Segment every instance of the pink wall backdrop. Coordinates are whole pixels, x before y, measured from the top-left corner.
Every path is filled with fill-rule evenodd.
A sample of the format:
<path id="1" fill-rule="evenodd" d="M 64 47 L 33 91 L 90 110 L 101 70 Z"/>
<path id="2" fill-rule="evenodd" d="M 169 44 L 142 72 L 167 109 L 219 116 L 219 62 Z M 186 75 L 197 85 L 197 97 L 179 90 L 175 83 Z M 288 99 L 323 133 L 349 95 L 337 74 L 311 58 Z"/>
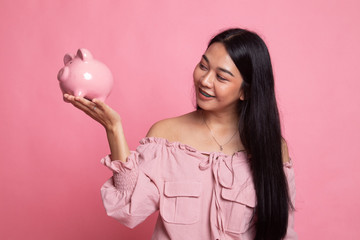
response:
<path id="1" fill-rule="evenodd" d="M 121 114 L 130 146 L 133 150 L 153 123 L 164 118 L 182 114 L 193 110 L 192 71 L 204 50 L 210 37 L 222 29 L 230 27 L 245 27 L 259 32 L 268 44 L 273 61 L 278 99 L 284 134 L 288 141 L 290 154 L 295 164 L 297 195 L 296 229 L 301 239 L 360 239 L 359 217 L 360 211 L 359 175 L 360 169 L 360 77 L 359 70 L 360 42 L 360 1 L 312 0 L 295 1 L 247 0 L 199 1 L 190 0 L 172 1 L 166 0 L 102 1 L 57 0 L 0 0 L 0 7 L 0 122 L 0 239 L 53 239 L 150 239 L 156 216 L 152 216 L 134 230 L 129 230 L 107 216 L 103 208 L 99 189 L 111 174 L 98 161 L 109 152 L 104 129 L 92 120 L 63 101 L 56 77 L 64 54 L 82 47 L 90 49 L 95 57 L 106 63 L 112 70 L 116 82 L 113 92 L 107 102 Z"/>

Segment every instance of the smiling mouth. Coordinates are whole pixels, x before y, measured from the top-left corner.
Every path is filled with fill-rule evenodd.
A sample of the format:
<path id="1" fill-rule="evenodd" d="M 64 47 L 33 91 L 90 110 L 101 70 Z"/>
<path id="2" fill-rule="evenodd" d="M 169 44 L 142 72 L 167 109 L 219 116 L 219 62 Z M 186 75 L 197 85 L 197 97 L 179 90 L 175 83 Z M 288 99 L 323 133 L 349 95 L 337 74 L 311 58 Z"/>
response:
<path id="1" fill-rule="evenodd" d="M 209 95 L 209 94 L 205 92 L 200 89 L 199 88 L 199 91 L 203 96 L 208 97 L 214 97 L 216 96 Z"/>

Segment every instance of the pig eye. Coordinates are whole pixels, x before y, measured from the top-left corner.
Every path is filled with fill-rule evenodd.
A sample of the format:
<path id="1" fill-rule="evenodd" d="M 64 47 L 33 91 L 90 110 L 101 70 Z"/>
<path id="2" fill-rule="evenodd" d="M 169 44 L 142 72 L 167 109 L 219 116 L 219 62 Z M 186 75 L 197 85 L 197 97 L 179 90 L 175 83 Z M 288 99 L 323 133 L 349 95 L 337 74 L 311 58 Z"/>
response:
<path id="1" fill-rule="evenodd" d="M 69 64 L 72 64 L 72 61 L 70 61 Z"/>

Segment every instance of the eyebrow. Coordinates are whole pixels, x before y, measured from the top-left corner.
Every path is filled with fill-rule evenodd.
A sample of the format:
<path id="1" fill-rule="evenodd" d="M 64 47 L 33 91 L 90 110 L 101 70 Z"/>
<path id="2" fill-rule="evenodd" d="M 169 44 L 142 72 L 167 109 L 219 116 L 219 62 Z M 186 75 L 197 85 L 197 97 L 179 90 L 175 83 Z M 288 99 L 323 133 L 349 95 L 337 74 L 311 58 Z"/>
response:
<path id="1" fill-rule="evenodd" d="M 234 77 L 234 75 L 229 71 L 223 68 L 221 68 L 219 67 L 218 69 L 223 72 L 227 73 L 232 76 Z M 209 59 L 204 55 L 202 55 L 202 57 L 209 65 Z"/>

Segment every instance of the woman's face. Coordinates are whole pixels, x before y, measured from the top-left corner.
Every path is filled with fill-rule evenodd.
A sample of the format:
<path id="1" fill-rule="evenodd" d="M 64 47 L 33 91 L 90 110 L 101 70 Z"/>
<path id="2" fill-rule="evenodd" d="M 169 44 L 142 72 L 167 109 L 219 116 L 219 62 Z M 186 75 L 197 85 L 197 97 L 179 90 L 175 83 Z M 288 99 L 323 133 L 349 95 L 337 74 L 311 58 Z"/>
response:
<path id="1" fill-rule="evenodd" d="M 193 75 L 196 94 L 196 102 L 199 107 L 205 110 L 219 111 L 230 110 L 232 111 L 236 109 L 238 101 L 243 99 L 243 97 L 240 90 L 243 80 L 241 75 L 235 64 L 227 52 L 224 45 L 221 43 L 213 43 L 206 51 L 195 68 Z"/>

